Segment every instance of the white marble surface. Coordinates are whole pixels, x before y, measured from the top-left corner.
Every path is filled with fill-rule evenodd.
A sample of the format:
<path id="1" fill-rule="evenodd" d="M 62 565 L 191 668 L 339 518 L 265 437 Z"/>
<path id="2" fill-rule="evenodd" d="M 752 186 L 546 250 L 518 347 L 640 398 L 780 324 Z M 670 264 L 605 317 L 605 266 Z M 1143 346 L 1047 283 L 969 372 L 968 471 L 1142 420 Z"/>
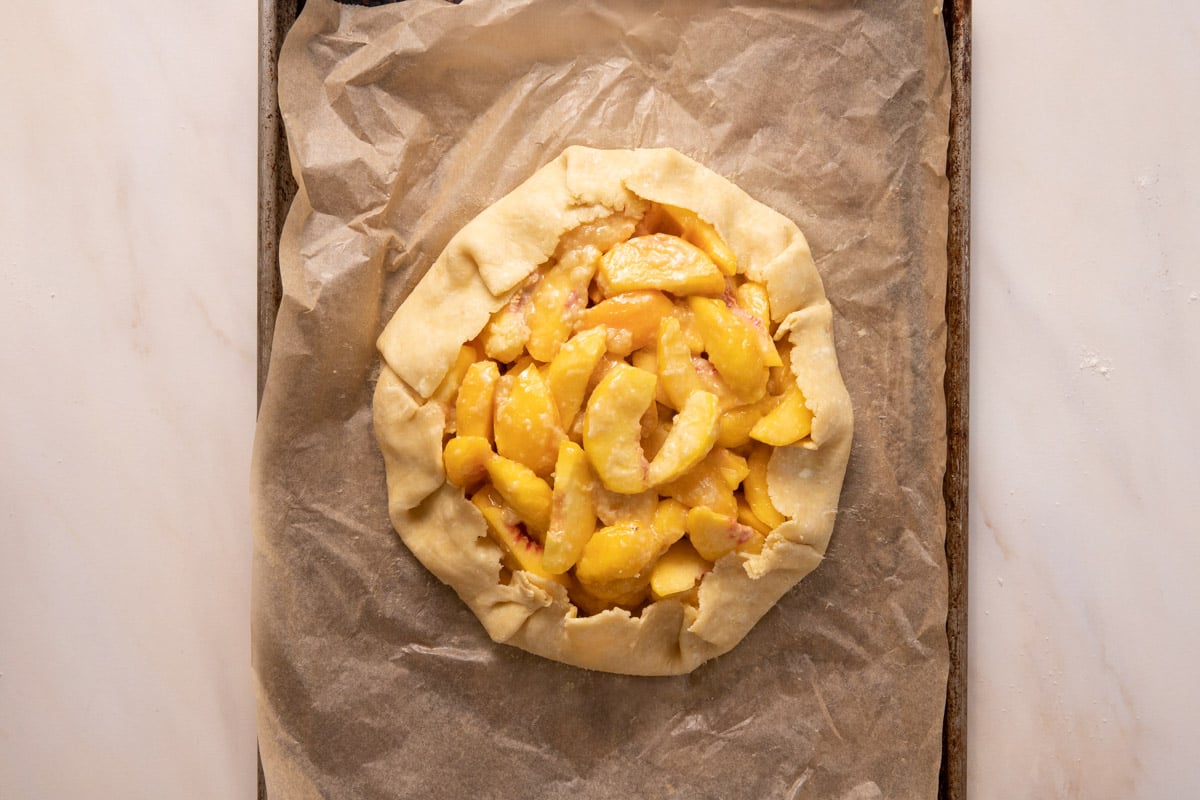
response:
<path id="1" fill-rule="evenodd" d="M 0 194 L 0 375 L 0 798 L 253 798 L 254 726 L 249 665 L 249 543 L 246 489 L 254 405 L 256 11 L 252 2 L 173 4 L 128 0 L 103 8 L 54 0 L 13 5 L 0 36 L 0 158 L 6 183 Z M 1180 798 L 1200 796 L 1194 730 L 1200 690 L 1190 668 L 1200 660 L 1200 425 L 1200 146 L 1200 5 L 1157 0 L 1133 2 L 976 3 L 969 770 L 971 798 Z"/>
<path id="2" fill-rule="evenodd" d="M 0 31 L 0 165 L 0 340 L 0 775 L 0 799 L 253 798 L 255 791 L 255 740 L 249 652 L 248 468 L 255 409 L 256 117 L 256 11 L 252 2 L 169 3 L 135 0 L 101 4 L 58 1 L 5 3 L 5 24 Z"/>

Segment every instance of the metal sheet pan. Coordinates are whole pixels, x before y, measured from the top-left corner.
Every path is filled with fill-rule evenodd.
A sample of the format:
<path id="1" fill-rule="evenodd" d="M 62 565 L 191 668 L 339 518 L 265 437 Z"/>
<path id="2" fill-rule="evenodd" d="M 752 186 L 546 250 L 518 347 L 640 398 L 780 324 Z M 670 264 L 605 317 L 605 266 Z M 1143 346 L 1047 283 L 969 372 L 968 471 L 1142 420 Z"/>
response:
<path id="1" fill-rule="evenodd" d="M 947 305 L 948 336 L 945 381 L 948 434 L 947 468 L 944 485 L 947 513 L 946 551 L 949 575 L 949 611 L 947 621 L 950 662 L 943 733 L 943 753 L 938 800 L 962 800 L 966 799 L 967 731 L 967 603 L 968 513 L 970 176 L 971 0 L 944 0 L 944 10 L 951 60 L 952 100 L 947 174 L 950 180 Z M 301 10 L 304 0 L 260 0 L 259 57 L 258 301 L 258 392 L 260 400 L 270 358 L 274 324 L 281 297 L 278 257 L 279 234 L 296 186 L 291 173 L 285 138 L 277 102 L 277 59 L 283 38 Z M 260 763 L 257 795 L 262 800 L 267 797 Z"/>

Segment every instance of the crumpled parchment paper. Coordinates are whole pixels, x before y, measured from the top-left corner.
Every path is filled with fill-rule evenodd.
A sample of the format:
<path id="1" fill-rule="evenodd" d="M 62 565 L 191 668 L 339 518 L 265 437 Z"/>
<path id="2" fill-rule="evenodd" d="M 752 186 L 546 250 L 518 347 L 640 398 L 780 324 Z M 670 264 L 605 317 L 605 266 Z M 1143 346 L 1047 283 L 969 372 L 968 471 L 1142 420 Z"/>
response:
<path id="1" fill-rule="evenodd" d="M 931 2 L 824 0 L 730 3 L 702 1 L 416 0 L 370 9 L 309 0 L 279 58 L 280 98 L 299 190 L 280 243 L 284 290 L 255 445 L 252 487 L 255 516 L 253 649 L 262 761 L 271 798 L 933 798 L 936 794 L 946 676 L 943 474 L 945 452 L 944 365 L 949 77 L 943 21 Z M 378 362 L 373 342 L 397 305 L 459 227 L 571 143 L 603 147 L 673 146 L 708 166 L 797 222 L 808 237 L 832 304 L 840 362 L 855 408 L 855 440 L 836 528 L 825 562 L 787 595 L 733 651 L 680 678 L 641 678 L 583 671 L 492 643 L 469 610 L 406 551 L 388 522 L 383 464 L 371 430 L 370 399 Z"/>

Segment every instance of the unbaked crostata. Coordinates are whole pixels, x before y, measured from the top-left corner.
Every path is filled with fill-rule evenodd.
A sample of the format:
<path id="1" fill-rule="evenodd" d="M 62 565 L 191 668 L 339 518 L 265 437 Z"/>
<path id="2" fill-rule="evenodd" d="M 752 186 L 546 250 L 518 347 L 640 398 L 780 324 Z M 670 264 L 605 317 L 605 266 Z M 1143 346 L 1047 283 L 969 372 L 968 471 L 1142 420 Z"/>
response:
<path id="1" fill-rule="evenodd" d="M 806 241 L 796 226 L 718 175 L 671 149 L 605 151 L 572 147 L 463 227 L 395 314 L 377 342 L 384 361 L 374 397 L 374 424 L 386 465 L 390 518 L 403 541 L 428 569 L 456 590 L 495 640 L 585 668 L 644 675 L 681 674 L 735 646 L 766 611 L 822 559 L 833 525 L 853 431 L 850 403 L 838 370 L 828 303 Z"/>

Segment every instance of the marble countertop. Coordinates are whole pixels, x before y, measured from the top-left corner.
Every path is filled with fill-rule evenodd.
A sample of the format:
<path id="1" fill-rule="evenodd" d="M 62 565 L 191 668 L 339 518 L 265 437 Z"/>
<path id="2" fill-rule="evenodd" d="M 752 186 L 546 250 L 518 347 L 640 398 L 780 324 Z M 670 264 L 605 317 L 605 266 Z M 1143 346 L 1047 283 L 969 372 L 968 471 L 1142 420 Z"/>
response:
<path id="1" fill-rule="evenodd" d="M 0 436 L 0 798 L 254 798 L 255 734 L 248 631 L 250 542 L 247 482 L 255 406 L 256 10 L 251 2 L 176 4 L 123 0 L 116 9 L 56 1 L 15 5 L 0 39 L 5 113 L 0 118 L 2 278 Z M 969 738 L 969 789 L 971 798 L 1176 798 L 1200 796 L 1193 741 L 1200 690 L 1191 673 L 1200 656 L 1200 424 L 1200 92 L 1200 6 L 1169 1 L 1038 3 L 1022 0 L 975 8 L 974 51 Z"/>

